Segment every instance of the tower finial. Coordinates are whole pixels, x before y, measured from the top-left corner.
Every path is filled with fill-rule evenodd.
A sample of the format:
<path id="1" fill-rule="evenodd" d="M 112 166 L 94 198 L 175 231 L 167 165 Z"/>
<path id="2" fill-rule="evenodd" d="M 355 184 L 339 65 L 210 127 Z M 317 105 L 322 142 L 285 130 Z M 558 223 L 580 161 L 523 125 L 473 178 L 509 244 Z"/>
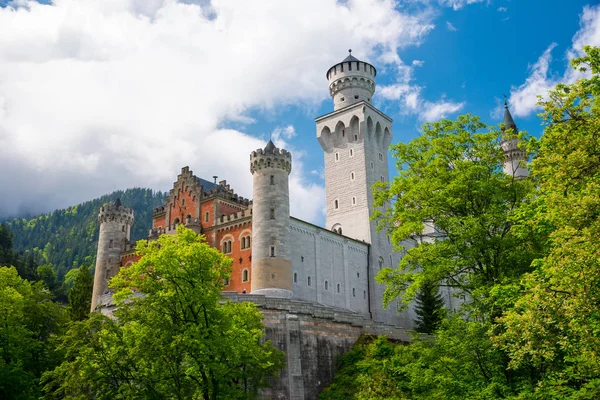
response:
<path id="1" fill-rule="evenodd" d="M 348 50 L 349 54 L 350 56 L 352 52 L 352 49 L 350 49 Z"/>
<path id="2" fill-rule="evenodd" d="M 504 104 L 505 108 L 508 108 L 508 101 L 507 101 L 508 99 L 506 94 L 503 94 L 504 100 Z"/>

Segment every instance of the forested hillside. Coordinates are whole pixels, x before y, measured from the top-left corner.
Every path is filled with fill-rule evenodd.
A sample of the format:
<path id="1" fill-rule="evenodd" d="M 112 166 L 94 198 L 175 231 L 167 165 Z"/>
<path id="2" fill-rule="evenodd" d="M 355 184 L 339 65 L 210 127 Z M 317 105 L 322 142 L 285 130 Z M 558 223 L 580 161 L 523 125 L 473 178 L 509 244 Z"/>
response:
<path id="1" fill-rule="evenodd" d="M 12 231 L 14 251 L 23 253 L 27 255 L 33 255 L 38 264 L 49 264 L 53 265 L 60 280 L 68 270 L 83 263 L 93 266 L 96 254 L 96 245 L 99 229 L 97 218 L 99 208 L 102 204 L 115 200 L 118 196 L 125 206 L 133 208 L 135 215 L 135 221 L 131 231 L 131 240 L 138 240 L 146 237 L 151 225 L 152 209 L 164 203 L 166 194 L 143 188 L 135 188 L 122 191 L 118 191 L 87 202 L 30 219 L 14 219 L 5 223 L 11 233 Z"/>

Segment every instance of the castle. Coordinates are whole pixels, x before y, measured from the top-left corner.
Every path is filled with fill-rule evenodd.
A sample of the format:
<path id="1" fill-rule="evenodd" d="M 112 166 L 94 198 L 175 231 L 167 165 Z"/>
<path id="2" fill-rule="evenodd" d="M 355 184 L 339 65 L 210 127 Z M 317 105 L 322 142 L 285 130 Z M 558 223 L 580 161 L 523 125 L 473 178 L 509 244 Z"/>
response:
<path id="1" fill-rule="evenodd" d="M 390 327 L 411 329 L 415 317 L 412 307 L 399 313 L 395 303 L 384 309 L 382 305 L 384 286 L 374 282 L 380 268 L 398 265 L 402 254 L 394 253 L 387 232 L 376 230 L 376 221 L 371 220 L 373 205 L 372 187 L 375 182 L 388 180 L 388 148 L 392 140 L 392 119 L 372 105 L 377 71 L 374 66 L 350 55 L 330 68 L 326 74 L 334 107 L 333 111 L 316 119 L 316 135 L 324 153 L 326 200 L 326 227 L 320 227 L 291 216 L 288 177 L 292 168 L 292 155 L 269 141 L 265 148 L 251 151 L 249 165 L 253 178 L 253 201 L 238 196 L 226 182 L 208 181 L 196 176 L 186 166 L 182 169 L 163 206 L 154 210 L 148 239 L 175 232 L 178 225 L 182 224 L 205 236 L 208 242 L 233 259 L 232 274 L 226 285 L 226 295 L 237 301 L 253 301 L 262 306 L 265 314 L 265 326 L 280 329 L 282 346 L 288 355 L 286 382 L 273 388 L 272 398 L 315 398 L 309 387 L 322 385 L 321 379 L 301 377 L 310 366 L 301 355 L 303 342 L 316 352 L 323 351 L 311 342 L 328 337 L 327 361 L 332 365 L 336 354 L 345 351 L 361 333 L 385 333 L 403 339 L 402 331 L 393 331 Z M 100 229 L 91 311 L 111 306 L 107 283 L 119 270 L 137 260 L 134 243 L 128 242 L 134 212 L 117 201 L 101 208 L 99 215 Z M 527 156 L 517 145 L 516 138 L 501 143 L 505 153 L 505 172 L 519 178 L 527 175 L 524 165 Z M 300 332 L 310 325 L 314 336 L 292 339 L 294 329 Z M 518 131 L 507 106 L 504 118 L 506 128 Z M 441 289 L 448 307 L 454 307 L 456 300 L 447 289 Z M 426 225 L 425 230 L 435 234 L 435 228 Z M 324 380 L 331 376 L 332 371 L 324 371 Z M 407 241 L 406 247 L 415 246 Z"/>

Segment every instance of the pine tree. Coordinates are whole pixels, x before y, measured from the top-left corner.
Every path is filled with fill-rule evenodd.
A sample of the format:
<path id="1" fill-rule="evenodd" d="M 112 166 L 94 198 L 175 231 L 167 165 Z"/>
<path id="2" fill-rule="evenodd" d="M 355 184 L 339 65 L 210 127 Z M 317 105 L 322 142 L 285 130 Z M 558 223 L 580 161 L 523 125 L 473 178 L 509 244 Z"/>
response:
<path id="1" fill-rule="evenodd" d="M 431 281 L 427 281 L 422 286 L 416 297 L 416 304 L 415 311 L 417 315 L 417 319 L 415 320 L 416 326 L 415 331 L 423 333 L 430 334 L 437 329 L 443 316 L 443 311 L 444 303 L 439 291 L 437 283 Z"/>
<path id="2" fill-rule="evenodd" d="M 83 265 L 77 269 L 77 271 L 73 280 L 73 285 L 68 293 L 69 307 L 69 312 L 70 316 L 73 321 L 80 321 L 86 319 L 89 315 L 90 311 L 94 276 L 90 272 L 89 266 Z"/>

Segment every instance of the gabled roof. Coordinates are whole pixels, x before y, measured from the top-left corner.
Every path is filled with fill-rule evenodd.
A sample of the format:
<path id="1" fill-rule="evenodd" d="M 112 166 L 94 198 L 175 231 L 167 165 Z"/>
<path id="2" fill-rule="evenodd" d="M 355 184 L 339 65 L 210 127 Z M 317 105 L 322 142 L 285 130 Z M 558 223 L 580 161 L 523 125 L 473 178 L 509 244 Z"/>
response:
<path id="1" fill-rule="evenodd" d="M 214 189 L 225 191 L 224 187 L 216 183 L 197 177 L 196 178 L 198 182 L 202 187 L 204 192 L 208 192 Z"/>

